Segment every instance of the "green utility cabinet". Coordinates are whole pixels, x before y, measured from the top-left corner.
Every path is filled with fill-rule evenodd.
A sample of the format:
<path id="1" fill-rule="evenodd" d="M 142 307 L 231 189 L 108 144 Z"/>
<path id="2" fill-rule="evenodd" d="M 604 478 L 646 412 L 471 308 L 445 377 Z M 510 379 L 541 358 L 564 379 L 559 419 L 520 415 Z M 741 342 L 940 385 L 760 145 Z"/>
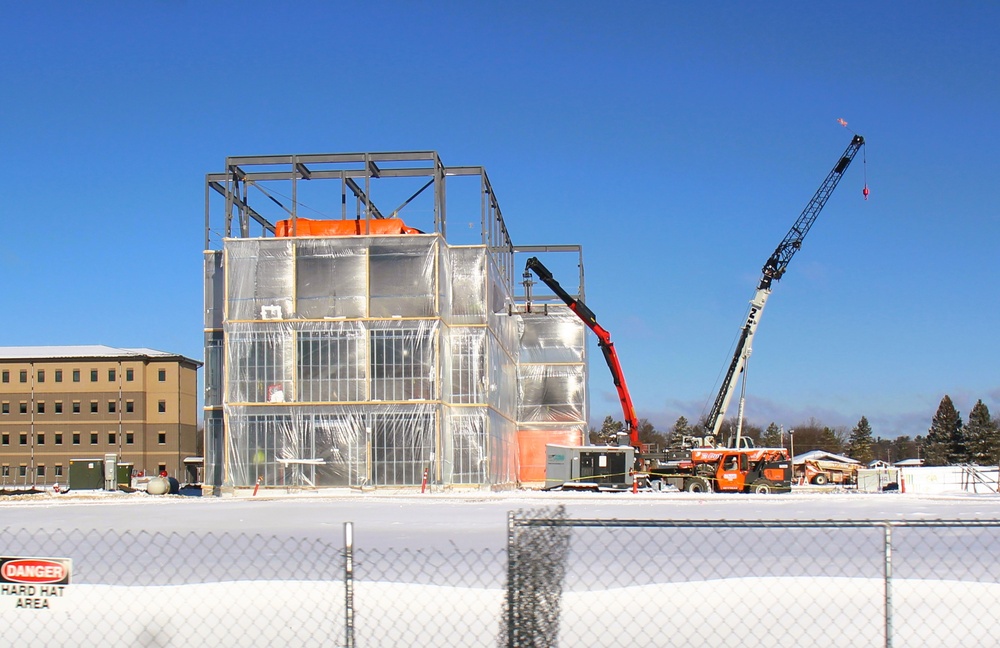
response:
<path id="1" fill-rule="evenodd" d="M 117 485 L 119 489 L 130 489 L 132 486 L 132 474 L 134 466 L 134 463 L 128 462 L 117 462 Z"/>
<path id="2" fill-rule="evenodd" d="M 104 488 L 104 458 L 99 456 L 94 458 L 87 458 L 71 459 L 69 463 L 69 486 L 71 490 L 98 490 Z"/>

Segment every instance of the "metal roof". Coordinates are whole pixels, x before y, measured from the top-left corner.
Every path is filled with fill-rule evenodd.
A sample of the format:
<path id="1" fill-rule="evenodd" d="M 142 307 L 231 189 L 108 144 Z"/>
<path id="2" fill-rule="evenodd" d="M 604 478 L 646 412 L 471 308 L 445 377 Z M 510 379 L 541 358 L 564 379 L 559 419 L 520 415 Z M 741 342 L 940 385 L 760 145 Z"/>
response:
<path id="1" fill-rule="evenodd" d="M 178 354 L 161 351 L 149 348 L 118 348 L 101 345 L 73 345 L 69 346 L 28 346 L 0 347 L 0 360 L 30 360 L 77 358 L 147 358 L 160 359 L 177 358 L 188 361 L 201 366 L 201 362 Z"/>
<path id="2" fill-rule="evenodd" d="M 828 452 L 821 450 L 814 450 L 793 456 L 793 463 L 800 463 L 807 460 L 819 460 L 834 461 L 843 463 L 860 464 L 858 460 L 849 457 Z"/>

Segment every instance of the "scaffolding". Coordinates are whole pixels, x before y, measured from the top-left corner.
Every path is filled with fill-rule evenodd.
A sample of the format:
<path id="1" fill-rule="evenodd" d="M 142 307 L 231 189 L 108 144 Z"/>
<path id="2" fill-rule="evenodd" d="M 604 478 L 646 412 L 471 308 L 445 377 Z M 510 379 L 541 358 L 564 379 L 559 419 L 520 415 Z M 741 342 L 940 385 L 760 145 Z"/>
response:
<path id="1" fill-rule="evenodd" d="M 224 172 L 205 176 L 205 469 L 207 489 L 214 493 L 253 485 L 379 487 L 420 485 L 425 469 L 433 485 L 499 487 L 535 480 L 525 447 L 572 436 L 582 442 L 587 413 L 585 328 L 569 311 L 554 304 L 548 314 L 523 313 L 514 281 L 516 254 L 541 248 L 516 248 L 511 241 L 489 179 L 482 167 L 445 167 L 435 152 L 229 157 Z M 315 220 L 347 224 L 351 235 L 312 235 Z M 392 219 L 405 219 L 407 226 L 392 234 L 383 234 Z M 448 206 L 459 225 L 446 237 Z M 455 208 L 457 197 L 479 209 Z M 467 219 L 478 210 L 479 228 Z M 377 204 L 399 206 L 382 212 Z M 580 248 L 560 245 L 553 252 Z M 582 254 L 578 255 L 582 293 Z"/>

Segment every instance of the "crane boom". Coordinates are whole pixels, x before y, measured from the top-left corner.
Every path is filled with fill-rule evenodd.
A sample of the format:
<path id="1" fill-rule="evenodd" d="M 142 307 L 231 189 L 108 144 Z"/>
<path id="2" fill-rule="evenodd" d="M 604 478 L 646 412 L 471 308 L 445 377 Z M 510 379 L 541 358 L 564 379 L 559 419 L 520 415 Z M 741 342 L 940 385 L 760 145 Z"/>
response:
<path id="1" fill-rule="evenodd" d="M 619 360 L 609 333 L 597 322 L 596 315 L 581 301 L 573 297 L 565 291 L 547 268 L 534 256 L 526 261 L 525 272 L 532 271 L 597 335 L 599 345 L 611 372 L 622 408 L 630 445 L 639 449 L 638 424 L 631 398 Z"/>
<path id="2" fill-rule="evenodd" d="M 706 429 L 714 436 L 718 435 L 735 389 L 736 378 L 743 373 L 752 350 L 752 341 L 774 281 L 780 280 L 793 256 L 801 247 L 802 242 L 839 182 L 842 176 L 864 143 L 864 138 L 856 134 L 845 151 L 779 245 L 765 263 L 762 269 L 762 275 L 753 298 L 750 303 L 749 313 L 741 329 L 739 340 L 721 387 L 706 421 Z"/>

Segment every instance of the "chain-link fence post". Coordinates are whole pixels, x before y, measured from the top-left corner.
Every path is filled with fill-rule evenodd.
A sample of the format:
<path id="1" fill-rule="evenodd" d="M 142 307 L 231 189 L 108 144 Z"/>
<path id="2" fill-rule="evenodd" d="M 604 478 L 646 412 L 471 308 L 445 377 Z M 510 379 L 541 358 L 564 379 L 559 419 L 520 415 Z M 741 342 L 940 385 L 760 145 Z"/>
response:
<path id="1" fill-rule="evenodd" d="M 506 598 L 507 610 L 507 648 L 514 648 L 518 645 L 517 638 L 517 617 L 519 609 L 516 600 L 516 593 L 518 589 L 516 582 L 517 567 L 516 562 L 514 520 L 515 511 L 509 511 L 507 517 L 507 563 L 508 561 Z"/>
<path id="2" fill-rule="evenodd" d="M 354 648 L 354 589 L 353 566 L 353 525 L 350 521 L 344 524 L 345 590 L 345 648 Z"/>
<path id="3" fill-rule="evenodd" d="M 500 643 L 508 648 L 552 648 L 558 644 L 563 587 L 567 568 L 570 539 L 570 526 L 563 524 L 566 520 L 565 505 L 552 508 L 508 515 L 508 577 L 504 616 L 505 621 L 501 626 L 504 636 Z"/>
<path id="4" fill-rule="evenodd" d="M 886 648 L 892 648 L 893 642 L 893 635 L 892 584 L 892 526 L 889 522 L 884 525 L 884 595 L 885 617 L 885 644 Z"/>

